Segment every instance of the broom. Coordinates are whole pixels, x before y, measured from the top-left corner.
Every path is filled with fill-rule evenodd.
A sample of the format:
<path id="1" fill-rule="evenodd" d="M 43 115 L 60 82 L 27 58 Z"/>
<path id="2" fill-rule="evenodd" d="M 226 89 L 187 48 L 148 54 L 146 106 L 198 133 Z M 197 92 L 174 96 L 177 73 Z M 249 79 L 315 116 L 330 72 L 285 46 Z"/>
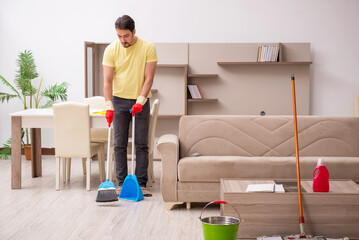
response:
<path id="1" fill-rule="evenodd" d="M 118 198 L 116 192 L 116 188 L 114 183 L 109 181 L 109 169 L 110 157 L 109 159 L 110 153 L 110 149 L 111 133 L 111 129 L 109 124 L 108 134 L 108 138 L 107 157 L 107 162 L 106 177 L 106 181 L 100 184 L 99 189 L 98 187 L 98 192 L 96 200 L 96 202 L 107 202 L 118 201 Z"/>

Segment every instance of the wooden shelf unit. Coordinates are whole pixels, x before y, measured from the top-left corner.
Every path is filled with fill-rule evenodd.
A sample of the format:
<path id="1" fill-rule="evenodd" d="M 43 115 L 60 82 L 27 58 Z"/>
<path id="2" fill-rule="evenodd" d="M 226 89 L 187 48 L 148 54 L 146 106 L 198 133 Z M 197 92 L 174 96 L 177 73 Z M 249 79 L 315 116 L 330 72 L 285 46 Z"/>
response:
<path id="1" fill-rule="evenodd" d="M 267 115 L 283 115 L 292 114 L 292 107 L 290 103 L 291 97 L 291 90 L 288 86 L 291 74 L 295 74 L 296 79 L 298 102 L 301 116 L 309 114 L 310 98 L 310 67 L 312 63 L 310 51 L 310 43 L 230 43 L 226 44 L 206 43 L 191 43 L 189 46 L 189 70 L 188 81 L 199 86 L 204 98 L 218 98 L 218 104 L 193 104 L 188 101 L 187 115 L 195 114 L 200 115 L 208 114 L 219 115 L 238 114 L 259 115 L 263 112 Z M 258 50 L 260 46 L 279 46 L 279 52 L 277 62 L 258 62 Z M 233 102 L 234 98 L 238 103 L 235 108 L 230 109 L 225 107 Z M 211 79 L 205 74 L 218 75 L 216 79 Z"/>
<path id="2" fill-rule="evenodd" d="M 279 52 L 277 61 L 271 61 L 261 62 L 257 60 L 257 61 L 219 61 L 218 60 L 217 65 L 223 66 L 224 65 L 303 65 L 312 64 L 312 62 L 310 61 L 284 61 L 283 58 L 284 57 L 283 52 L 284 51 L 283 44 L 281 43 L 270 43 L 268 44 L 260 44 L 258 47 L 258 48 L 262 46 L 278 46 L 279 48 Z"/>
<path id="3" fill-rule="evenodd" d="M 178 118 L 183 115 L 187 114 L 187 102 L 182 100 L 187 97 L 186 95 L 188 68 L 188 64 L 174 63 L 170 64 L 157 64 L 157 68 L 153 85 L 153 88 L 157 90 L 156 92 L 153 92 L 153 96 L 151 100 L 158 98 L 161 103 L 161 107 L 159 110 L 159 115 L 162 118 Z M 180 89 L 184 89 L 181 92 Z"/>
<path id="4" fill-rule="evenodd" d="M 302 61 L 300 62 L 217 62 L 218 65 L 303 65 L 312 64 L 312 62 L 310 61 Z"/>
<path id="5" fill-rule="evenodd" d="M 158 115 L 158 118 L 167 119 L 172 119 L 179 118 L 184 115 Z"/>
<path id="6" fill-rule="evenodd" d="M 193 102 L 200 103 L 216 102 L 219 100 L 215 98 L 207 98 L 205 99 L 187 99 L 188 102 L 193 103 Z"/>
<path id="7" fill-rule="evenodd" d="M 309 115 L 310 89 L 310 67 L 312 63 L 310 53 L 310 43 L 297 43 L 165 43 L 155 43 L 158 59 L 155 77 L 153 85 L 151 102 L 157 98 L 161 103 L 159 115 L 161 122 L 156 131 L 157 136 L 178 131 L 178 119 L 184 115 L 202 115 L 206 114 L 219 115 L 241 114 L 258 115 L 263 111 L 269 115 L 281 115 L 292 114 L 291 92 L 287 85 L 291 74 L 295 74 L 296 80 L 298 113 L 302 115 Z M 98 96 L 103 95 L 103 79 L 102 60 L 104 51 L 108 43 L 85 42 L 85 95 Z M 280 46 L 278 62 L 258 62 L 258 46 Z M 200 88 L 203 99 L 188 99 L 188 84 L 197 84 Z M 232 103 L 234 99 L 238 102 L 235 108 L 226 108 Z"/>
<path id="8" fill-rule="evenodd" d="M 188 74 L 187 78 L 192 78 L 201 79 L 201 82 L 203 79 L 207 79 L 209 78 L 213 79 L 214 78 L 218 78 L 218 74 Z M 219 100 L 217 99 L 212 98 L 194 99 L 188 98 L 188 95 L 187 97 L 188 99 L 186 100 L 190 103 L 195 102 L 199 103 L 198 102 L 202 103 L 215 102 Z"/>
<path id="9" fill-rule="evenodd" d="M 188 74 L 188 78 L 217 78 L 218 76 L 218 74 Z"/>
<path id="10" fill-rule="evenodd" d="M 183 68 L 188 66 L 188 64 L 157 64 L 156 67 L 163 68 Z"/>

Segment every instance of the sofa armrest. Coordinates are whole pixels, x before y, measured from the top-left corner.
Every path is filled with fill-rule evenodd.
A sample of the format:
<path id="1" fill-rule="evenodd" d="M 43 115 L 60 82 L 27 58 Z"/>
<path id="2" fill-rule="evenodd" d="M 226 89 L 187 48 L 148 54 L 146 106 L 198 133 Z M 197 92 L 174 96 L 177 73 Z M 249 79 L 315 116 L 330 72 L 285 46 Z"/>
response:
<path id="1" fill-rule="evenodd" d="M 161 182 L 161 186 L 162 196 L 165 202 L 177 202 L 177 178 L 179 155 L 179 140 L 177 136 L 172 134 L 167 134 L 162 136 L 161 136 L 159 140 L 157 145 L 157 149 L 161 156 L 162 165 Z"/>

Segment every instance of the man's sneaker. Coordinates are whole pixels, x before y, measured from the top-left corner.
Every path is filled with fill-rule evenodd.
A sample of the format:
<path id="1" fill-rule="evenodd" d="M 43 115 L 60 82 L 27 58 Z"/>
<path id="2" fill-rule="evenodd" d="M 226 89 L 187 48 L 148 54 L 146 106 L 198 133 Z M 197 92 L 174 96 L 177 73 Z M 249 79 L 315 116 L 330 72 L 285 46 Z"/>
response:
<path id="1" fill-rule="evenodd" d="M 151 197 L 152 195 L 152 194 L 147 188 L 143 187 L 141 187 L 142 192 L 144 197 Z"/>

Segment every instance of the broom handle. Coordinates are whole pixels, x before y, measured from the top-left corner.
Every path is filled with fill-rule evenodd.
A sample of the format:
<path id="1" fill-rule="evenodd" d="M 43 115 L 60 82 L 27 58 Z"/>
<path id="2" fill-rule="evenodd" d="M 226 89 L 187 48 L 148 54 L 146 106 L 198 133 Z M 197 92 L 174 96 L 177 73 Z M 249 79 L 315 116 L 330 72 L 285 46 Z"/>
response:
<path id="1" fill-rule="evenodd" d="M 301 187 L 300 172 L 298 143 L 298 139 L 297 120 L 296 104 L 295 87 L 295 77 L 293 73 L 291 77 L 292 88 L 293 108 L 294 125 L 295 143 L 296 162 L 297 178 L 298 195 L 299 209 L 300 216 L 299 219 L 301 234 L 304 235 L 303 226 L 301 225 L 305 222 L 304 221 L 302 206 L 302 202 Z"/>
<path id="2" fill-rule="evenodd" d="M 111 141 L 110 143 L 111 139 L 111 128 L 109 125 L 108 132 L 108 139 L 107 154 L 107 160 L 106 175 L 106 180 L 109 180 L 109 163 L 111 159 L 110 156 L 110 151 Z"/>
<path id="3" fill-rule="evenodd" d="M 131 170 L 131 174 L 134 175 L 134 152 L 135 136 L 135 115 L 133 112 L 132 119 L 132 156 L 131 165 L 132 169 Z"/>

